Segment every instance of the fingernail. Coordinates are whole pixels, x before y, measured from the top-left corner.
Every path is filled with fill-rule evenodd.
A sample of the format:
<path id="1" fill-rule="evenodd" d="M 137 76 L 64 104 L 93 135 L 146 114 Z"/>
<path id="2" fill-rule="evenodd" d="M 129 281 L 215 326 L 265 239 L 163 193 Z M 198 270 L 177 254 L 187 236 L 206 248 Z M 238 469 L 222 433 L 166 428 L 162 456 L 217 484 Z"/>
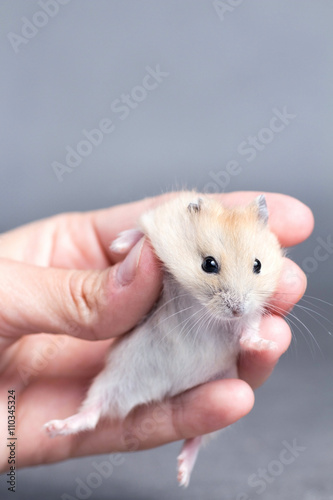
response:
<path id="1" fill-rule="evenodd" d="M 115 253 L 122 254 L 128 252 L 129 248 L 133 247 L 137 242 L 141 240 L 142 236 L 142 231 L 135 229 L 129 229 L 131 230 L 126 230 L 119 233 L 116 239 L 112 242 L 110 246 L 110 250 Z"/>
<path id="2" fill-rule="evenodd" d="M 126 257 L 121 263 L 118 268 L 116 274 L 116 280 L 119 286 L 126 286 L 130 284 L 134 280 L 136 273 L 140 260 L 141 255 L 144 242 L 144 238 L 141 239 L 132 249 Z"/>

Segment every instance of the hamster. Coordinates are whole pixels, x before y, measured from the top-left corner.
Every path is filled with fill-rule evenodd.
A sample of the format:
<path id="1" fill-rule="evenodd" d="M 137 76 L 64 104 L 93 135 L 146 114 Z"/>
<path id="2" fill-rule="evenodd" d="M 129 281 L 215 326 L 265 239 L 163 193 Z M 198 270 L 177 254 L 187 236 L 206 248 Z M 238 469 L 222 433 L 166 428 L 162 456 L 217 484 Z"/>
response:
<path id="1" fill-rule="evenodd" d="M 143 214 L 138 223 L 138 228 L 121 233 L 111 246 L 114 252 L 127 253 L 143 234 L 149 239 L 164 268 L 163 289 L 155 308 L 137 327 L 114 343 L 107 357 L 104 369 L 96 376 L 78 413 L 64 420 L 53 420 L 44 425 L 50 435 L 65 435 L 95 428 L 101 417 L 123 418 L 136 406 L 152 402 L 159 402 L 205 382 L 220 378 L 237 378 L 237 359 L 242 345 L 249 345 L 257 349 L 276 347 L 273 342 L 261 339 L 259 335 L 260 320 L 277 286 L 282 264 L 283 252 L 274 234 L 269 230 L 267 205 L 263 194 L 245 207 L 227 208 L 211 197 L 191 192 L 183 192 L 174 198 Z M 178 481 L 186 487 L 203 437 L 197 437 L 185 441 L 178 459 Z"/>

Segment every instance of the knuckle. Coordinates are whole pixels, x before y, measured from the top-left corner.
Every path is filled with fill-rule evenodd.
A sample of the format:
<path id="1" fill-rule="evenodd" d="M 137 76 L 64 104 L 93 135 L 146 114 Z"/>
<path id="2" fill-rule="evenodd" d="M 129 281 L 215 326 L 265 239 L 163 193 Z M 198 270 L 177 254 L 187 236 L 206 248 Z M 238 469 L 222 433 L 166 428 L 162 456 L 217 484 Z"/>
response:
<path id="1" fill-rule="evenodd" d="M 104 292 L 104 288 L 101 284 L 100 275 L 97 271 L 75 271 L 69 275 L 68 284 L 70 303 L 70 308 L 73 309 L 78 321 L 82 326 L 91 327 L 95 325 L 105 302 Z"/>

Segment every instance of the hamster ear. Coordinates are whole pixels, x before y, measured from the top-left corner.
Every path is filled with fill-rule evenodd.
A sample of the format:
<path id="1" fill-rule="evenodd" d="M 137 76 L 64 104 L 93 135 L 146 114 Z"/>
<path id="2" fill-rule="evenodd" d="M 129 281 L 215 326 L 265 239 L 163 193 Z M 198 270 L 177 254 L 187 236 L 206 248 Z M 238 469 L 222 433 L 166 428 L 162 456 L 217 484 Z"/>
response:
<path id="1" fill-rule="evenodd" d="M 267 224 L 268 220 L 268 210 L 266 202 L 266 199 L 264 195 L 261 195 L 256 198 L 254 202 L 257 207 L 258 215 L 259 220 L 260 220 L 265 224 Z"/>
<path id="2" fill-rule="evenodd" d="M 203 202 L 202 198 L 198 198 L 198 199 L 190 203 L 187 208 L 190 213 L 199 212 L 200 212 Z"/>

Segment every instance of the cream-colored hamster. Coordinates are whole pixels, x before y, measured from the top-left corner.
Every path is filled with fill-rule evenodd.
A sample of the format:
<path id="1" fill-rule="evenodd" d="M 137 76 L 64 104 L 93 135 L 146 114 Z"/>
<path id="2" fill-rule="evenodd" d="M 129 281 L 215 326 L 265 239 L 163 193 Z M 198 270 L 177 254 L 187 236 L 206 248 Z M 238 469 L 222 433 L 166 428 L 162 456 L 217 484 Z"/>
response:
<path id="1" fill-rule="evenodd" d="M 127 252 L 143 233 L 150 241 L 164 267 L 163 290 L 157 304 L 145 320 L 129 333 L 115 342 L 108 355 L 104 369 L 94 380 L 78 413 L 64 420 L 51 420 L 45 426 L 50 435 L 69 434 L 94 428 L 101 417 L 123 418 L 136 406 L 166 398 L 213 379 L 237 377 L 237 358 L 242 344 L 247 343 L 258 349 L 274 348 L 274 344 L 259 337 L 259 325 L 261 317 L 277 286 L 283 254 L 275 235 L 269 231 L 267 206 L 263 194 L 246 207 L 226 208 L 212 198 L 192 192 L 182 192 L 178 196 L 146 213 L 139 219 L 139 229 L 123 232 L 111 247 L 117 253 Z M 178 462 L 178 477 L 180 484 L 187 485 L 202 439 L 198 437 L 185 441 Z"/>

